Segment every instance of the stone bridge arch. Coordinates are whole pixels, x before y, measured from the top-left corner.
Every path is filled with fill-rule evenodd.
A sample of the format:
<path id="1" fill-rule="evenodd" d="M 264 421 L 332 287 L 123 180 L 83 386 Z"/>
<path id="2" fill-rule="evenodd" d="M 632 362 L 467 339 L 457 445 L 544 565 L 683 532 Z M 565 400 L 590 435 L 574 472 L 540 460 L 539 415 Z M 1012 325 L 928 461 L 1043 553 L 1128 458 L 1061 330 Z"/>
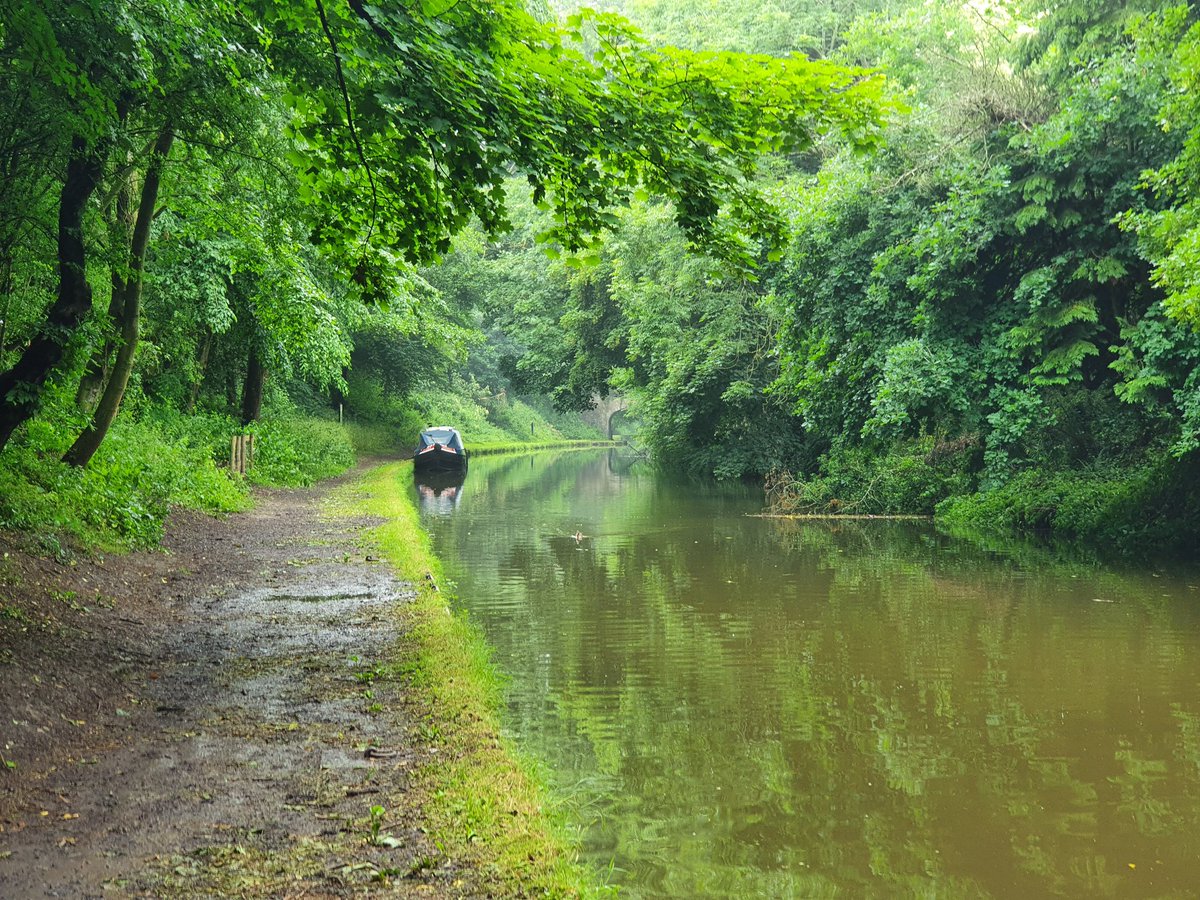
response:
<path id="1" fill-rule="evenodd" d="M 611 439 L 613 433 L 612 429 L 614 417 L 628 408 L 627 399 L 621 395 L 611 394 L 606 397 L 593 397 L 594 407 L 582 413 L 582 417 L 585 422 L 602 431 Z"/>

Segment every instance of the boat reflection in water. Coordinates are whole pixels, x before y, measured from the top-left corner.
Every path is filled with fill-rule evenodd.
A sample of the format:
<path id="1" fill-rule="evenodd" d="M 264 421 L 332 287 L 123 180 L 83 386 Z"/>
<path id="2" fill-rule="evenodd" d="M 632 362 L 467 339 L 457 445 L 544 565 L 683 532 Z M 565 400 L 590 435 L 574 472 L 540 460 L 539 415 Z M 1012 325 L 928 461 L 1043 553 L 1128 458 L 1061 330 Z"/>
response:
<path id="1" fill-rule="evenodd" d="M 419 509 L 424 514 L 439 516 L 447 516 L 453 513 L 461 498 L 466 471 L 457 472 L 414 472 L 414 481 L 418 494 Z"/>

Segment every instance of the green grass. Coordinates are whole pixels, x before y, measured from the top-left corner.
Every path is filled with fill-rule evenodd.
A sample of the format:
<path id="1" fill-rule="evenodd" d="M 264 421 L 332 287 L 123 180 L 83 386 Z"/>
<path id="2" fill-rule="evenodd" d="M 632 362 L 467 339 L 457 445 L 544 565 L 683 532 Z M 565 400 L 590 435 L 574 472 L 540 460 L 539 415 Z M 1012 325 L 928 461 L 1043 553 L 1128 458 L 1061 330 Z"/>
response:
<path id="1" fill-rule="evenodd" d="M 445 579 L 404 485 L 408 483 L 409 463 L 403 462 L 377 467 L 340 495 L 349 512 L 382 516 L 387 521 L 373 532 L 373 539 L 401 577 L 417 586 L 418 598 L 404 606 L 401 651 L 408 676 L 425 716 L 424 731 L 441 745 L 440 763 L 420 773 L 420 788 L 428 799 L 425 811 L 433 839 L 451 854 L 471 860 L 488 879 L 494 892 L 505 895 L 563 897 L 609 895 L 612 890 L 599 886 L 597 876 L 580 863 L 564 825 L 549 812 L 547 793 L 499 730 L 503 691 L 483 635 L 461 615 L 450 612 L 447 591 L 433 589 Z"/>
<path id="2" fill-rule="evenodd" d="M 606 440 L 578 440 L 558 439 L 560 440 L 510 441 L 485 442 L 477 444 L 471 444 L 468 448 L 471 456 L 492 455 L 511 452 L 519 452 L 544 449 L 561 449 L 615 446 L 614 442 Z"/>

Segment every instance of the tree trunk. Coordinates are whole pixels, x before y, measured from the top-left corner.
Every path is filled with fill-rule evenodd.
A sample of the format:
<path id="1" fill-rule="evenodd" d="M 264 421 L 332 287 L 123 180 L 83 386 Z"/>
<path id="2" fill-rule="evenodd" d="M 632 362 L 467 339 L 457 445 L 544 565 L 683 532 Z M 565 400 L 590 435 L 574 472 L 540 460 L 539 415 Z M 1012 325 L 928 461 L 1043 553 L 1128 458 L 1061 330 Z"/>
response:
<path id="1" fill-rule="evenodd" d="M 226 368 L 225 379 L 226 411 L 231 414 L 237 409 L 238 401 L 238 383 L 237 374 L 231 366 Z"/>
<path id="2" fill-rule="evenodd" d="M 260 418 L 262 399 L 266 376 L 266 370 L 263 364 L 258 350 L 257 341 L 252 339 L 248 359 L 246 376 L 243 388 L 242 417 L 242 425 L 248 425 Z"/>
<path id="3" fill-rule="evenodd" d="M 30 418 L 36 411 L 48 377 L 62 361 L 67 343 L 92 308 L 92 290 L 87 281 L 83 220 L 84 211 L 100 180 L 102 168 L 102 153 L 96 148 L 89 148 L 83 138 L 76 136 L 73 140 L 65 179 L 60 197 L 58 237 L 59 284 L 56 299 L 48 312 L 46 322 L 11 369 L 0 375 L 0 451 L 6 445 L 14 430 Z"/>
<path id="4" fill-rule="evenodd" d="M 111 276 L 111 299 L 100 344 L 91 357 L 79 385 L 76 396 L 76 405 L 81 411 L 91 414 L 95 411 L 105 386 L 113 347 L 113 336 L 119 331 L 123 315 L 125 298 L 131 282 L 130 274 L 123 264 L 113 266 Z M 131 172 L 122 178 L 116 199 L 115 233 L 120 236 L 124 245 L 132 247 L 133 231 L 135 224 L 132 204 L 133 176 Z"/>
<path id="5" fill-rule="evenodd" d="M 3 298 L 3 307 L 0 311 L 0 363 L 3 360 L 6 348 L 6 333 L 12 298 L 12 277 L 13 259 L 11 247 L 5 249 L 4 258 L 3 275 L 0 279 L 0 294 Z"/>
<path id="6" fill-rule="evenodd" d="M 197 362 L 198 370 L 197 376 L 191 387 L 189 398 L 185 412 L 190 415 L 194 412 L 200 390 L 206 373 L 213 335 L 211 329 L 206 329 L 205 337 L 201 345 Z"/>
<path id="7" fill-rule="evenodd" d="M 86 466 L 102 442 L 119 410 L 132 368 L 139 335 L 139 319 L 145 257 L 159 189 L 163 165 L 175 136 L 169 124 L 159 133 L 143 182 L 136 222 L 133 233 L 129 258 L 129 276 L 124 293 L 121 315 L 120 343 L 108 382 L 90 424 L 63 457 L 64 462 L 78 466 Z"/>

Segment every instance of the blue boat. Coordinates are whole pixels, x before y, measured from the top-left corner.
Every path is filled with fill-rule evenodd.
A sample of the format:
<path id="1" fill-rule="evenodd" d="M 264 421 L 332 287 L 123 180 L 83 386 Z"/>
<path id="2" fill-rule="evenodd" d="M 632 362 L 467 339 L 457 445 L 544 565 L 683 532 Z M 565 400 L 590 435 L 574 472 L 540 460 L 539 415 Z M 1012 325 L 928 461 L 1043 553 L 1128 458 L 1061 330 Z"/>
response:
<path id="1" fill-rule="evenodd" d="M 447 426 L 439 426 L 426 429 L 420 433 L 418 444 L 414 451 L 413 458 L 414 472 L 465 472 L 468 464 L 468 453 L 464 447 L 460 433 L 454 428 Z"/>

